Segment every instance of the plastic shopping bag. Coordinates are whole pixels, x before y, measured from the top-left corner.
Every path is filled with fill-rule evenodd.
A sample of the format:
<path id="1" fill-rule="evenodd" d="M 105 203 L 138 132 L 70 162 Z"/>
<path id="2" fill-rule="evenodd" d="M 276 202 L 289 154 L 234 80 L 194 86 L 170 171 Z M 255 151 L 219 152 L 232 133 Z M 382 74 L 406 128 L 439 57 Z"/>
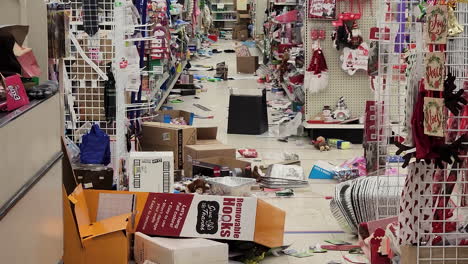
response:
<path id="1" fill-rule="evenodd" d="M 108 165 L 110 162 L 110 155 L 111 157 L 110 148 L 110 138 L 105 132 L 101 130 L 97 124 L 94 124 L 91 129 L 90 132 L 82 137 L 82 143 L 80 146 L 80 159 L 81 163 L 86 164 L 99 164 Z"/>

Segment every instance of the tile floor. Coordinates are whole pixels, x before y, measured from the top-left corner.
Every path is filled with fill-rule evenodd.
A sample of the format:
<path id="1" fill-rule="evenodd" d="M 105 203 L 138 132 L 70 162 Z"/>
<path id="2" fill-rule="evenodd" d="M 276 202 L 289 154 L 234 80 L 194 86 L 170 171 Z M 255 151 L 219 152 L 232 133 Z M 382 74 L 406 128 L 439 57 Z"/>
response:
<path id="1" fill-rule="evenodd" d="M 257 149 L 260 157 L 254 162 L 267 163 L 281 159 L 283 152 L 293 152 L 299 155 L 307 176 L 316 160 L 326 160 L 336 164 L 362 154 L 362 147 L 358 145 L 349 150 L 338 150 L 334 149 L 328 152 L 320 152 L 308 143 L 310 139 L 303 137 L 294 138 L 287 143 L 279 142 L 276 138 L 263 136 L 235 135 L 227 134 L 227 115 L 229 95 L 229 88 L 233 88 L 236 93 L 245 94 L 260 93 L 262 85 L 256 83 L 256 78 L 250 74 L 236 74 L 236 61 L 235 54 L 221 53 L 208 58 L 192 59 L 192 67 L 198 64 L 214 66 L 219 62 L 225 61 L 229 69 L 229 77 L 236 79 L 216 83 L 206 82 L 202 83 L 208 92 L 198 94 L 199 99 L 189 96 L 182 97 L 183 103 L 167 104 L 175 109 L 191 111 L 198 115 L 205 116 L 215 115 L 213 119 L 195 119 L 194 125 L 199 127 L 208 126 L 218 126 L 218 139 L 224 143 L 240 148 L 245 147 Z M 295 197 L 289 198 L 278 198 L 262 193 L 254 193 L 258 196 L 272 204 L 286 211 L 285 244 L 293 244 L 294 248 L 301 250 L 321 242 L 325 239 L 340 239 L 354 242 L 355 238 L 342 232 L 329 210 L 329 201 L 324 197 L 333 195 L 335 180 L 310 180 L 309 188 L 297 189 Z M 340 252 L 329 252 L 302 259 L 288 256 L 268 258 L 261 263 L 274 264 L 313 263 L 324 264 L 331 260 L 339 260 L 345 263 Z M 221 40 L 210 47 L 221 50 L 234 48 L 234 41 Z M 212 109 L 208 113 L 192 105 L 197 103 Z M 214 71 L 200 71 L 195 73 L 210 76 L 214 76 Z M 252 54 L 258 53 L 257 49 L 251 49 Z"/>

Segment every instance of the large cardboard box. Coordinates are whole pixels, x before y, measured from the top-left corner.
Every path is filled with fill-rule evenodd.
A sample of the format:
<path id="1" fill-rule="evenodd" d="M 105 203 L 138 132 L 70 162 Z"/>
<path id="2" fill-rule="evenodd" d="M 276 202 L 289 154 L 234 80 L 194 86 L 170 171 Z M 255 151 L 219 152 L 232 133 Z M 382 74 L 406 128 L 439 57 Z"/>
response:
<path id="1" fill-rule="evenodd" d="M 185 177 L 192 177 L 192 161 L 204 158 L 215 157 L 227 157 L 236 158 L 236 149 L 230 146 L 222 144 L 212 144 L 200 145 L 196 145 L 191 145 L 185 146 L 184 173 Z"/>
<path id="2" fill-rule="evenodd" d="M 197 130 L 197 144 L 199 145 L 218 144 L 222 144 L 221 142 L 217 140 L 217 136 L 218 128 L 216 127 L 198 127 Z"/>
<path id="3" fill-rule="evenodd" d="M 186 121 L 188 125 L 192 125 L 193 123 L 194 117 L 194 113 L 189 112 L 181 110 L 161 110 L 156 112 L 157 116 L 152 120 L 155 122 L 167 123 L 170 124 L 172 119 L 177 118 L 182 118 Z"/>
<path id="4" fill-rule="evenodd" d="M 245 41 L 249 39 L 248 31 L 247 29 L 243 29 L 239 31 L 238 30 L 237 36 L 237 40 L 241 41 Z"/>
<path id="5" fill-rule="evenodd" d="M 191 145 L 196 144 L 197 136 L 197 132 L 196 128 L 191 126 L 175 125 L 156 122 L 145 122 L 142 126 L 142 136 L 140 141 L 141 147 L 143 151 L 172 151 L 174 154 L 174 166 L 175 170 L 180 170 L 184 169 L 183 165 L 184 157 L 184 147 L 187 145 Z"/>
<path id="6" fill-rule="evenodd" d="M 201 196 L 203 195 L 150 193 L 136 231 L 152 236 L 181 237 L 196 237 L 214 239 L 252 241 L 268 247 L 278 247 L 283 245 L 285 217 L 285 212 L 261 200 L 254 197 Z"/>
<path id="7" fill-rule="evenodd" d="M 134 253 L 136 264 L 142 264 L 144 261 L 149 260 L 159 264 L 228 264 L 228 244 L 200 238 L 192 239 L 181 239 L 169 238 L 151 237 L 138 232 L 135 235 L 135 244 Z"/>
<path id="8" fill-rule="evenodd" d="M 237 72 L 240 73 L 255 73 L 259 65 L 258 60 L 258 56 L 247 56 L 243 57 L 239 56 L 237 58 L 236 56 L 237 66 Z"/>
<path id="9" fill-rule="evenodd" d="M 130 152 L 129 159 L 129 191 L 156 192 L 173 192 L 174 176 L 174 156 L 173 152 Z"/>
<path id="10" fill-rule="evenodd" d="M 238 160 L 234 158 L 216 156 L 216 157 L 197 159 L 192 160 L 192 175 L 197 175 L 215 177 L 219 177 L 230 176 L 231 171 L 234 171 L 234 169 L 241 169 L 244 176 L 250 177 L 251 167 L 251 163 L 246 161 Z M 239 174 L 235 176 L 240 176 Z"/>
<path id="11" fill-rule="evenodd" d="M 128 262 L 129 254 L 129 239 L 126 232 L 130 227 L 128 226 L 131 213 L 116 216 L 99 221 L 91 217 L 91 213 L 82 186 L 80 185 L 68 197 L 64 188 L 63 193 L 63 201 L 64 205 L 63 209 L 64 225 L 64 252 L 63 261 L 68 264 L 111 263 L 125 264 Z"/>

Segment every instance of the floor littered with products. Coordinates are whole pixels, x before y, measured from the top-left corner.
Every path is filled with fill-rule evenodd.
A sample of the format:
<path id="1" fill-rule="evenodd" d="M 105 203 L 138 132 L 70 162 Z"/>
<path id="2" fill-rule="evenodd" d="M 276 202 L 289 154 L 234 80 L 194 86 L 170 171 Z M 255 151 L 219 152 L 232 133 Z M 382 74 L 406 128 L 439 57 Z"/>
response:
<path id="1" fill-rule="evenodd" d="M 192 66 L 199 65 L 215 66 L 219 62 L 226 62 L 229 70 L 229 77 L 236 79 L 219 82 L 202 82 L 203 87 L 208 90 L 197 95 L 198 99 L 193 96 L 184 96 L 179 98 L 185 102 L 165 104 L 177 110 L 186 110 L 201 116 L 214 116 L 214 119 L 203 119 L 195 118 L 194 125 L 198 127 L 218 126 L 218 139 L 223 143 L 239 148 L 252 148 L 257 150 L 259 156 L 254 163 L 268 163 L 281 160 L 284 152 L 295 153 L 299 155 L 305 174 L 308 175 L 315 162 L 319 160 L 325 160 L 337 164 L 362 154 L 362 146 L 354 145 L 351 149 L 345 150 L 332 149 L 331 151 L 321 152 L 310 145 L 310 139 L 306 137 L 293 138 L 286 142 L 279 142 L 276 137 L 227 134 L 227 121 L 229 101 L 229 88 L 233 88 L 235 93 L 244 94 L 259 94 L 264 85 L 257 83 L 257 78 L 251 74 L 236 74 L 236 53 L 226 53 L 222 52 L 208 57 L 196 57 L 191 61 Z M 310 180 L 309 188 L 295 189 L 295 196 L 290 198 L 274 197 L 274 193 L 253 193 L 262 199 L 286 211 L 286 220 L 284 244 L 301 251 L 318 243 L 323 244 L 325 239 L 337 239 L 357 243 L 356 239 L 342 231 L 330 212 L 329 201 L 324 197 L 333 195 L 334 191 L 335 180 Z M 326 263 L 332 260 L 346 262 L 343 258 L 341 252 L 330 251 L 326 253 L 315 253 L 312 257 L 302 258 L 296 258 L 290 256 L 270 257 L 261 262 L 267 264 L 310 263 Z M 218 50 L 233 49 L 236 44 L 233 40 L 220 40 L 209 48 Z M 215 71 L 199 71 L 194 73 L 213 77 Z M 192 105 L 201 104 L 212 111 L 204 111 Z M 260 56 L 260 50 L 251 48 L 251 54 Z"/>

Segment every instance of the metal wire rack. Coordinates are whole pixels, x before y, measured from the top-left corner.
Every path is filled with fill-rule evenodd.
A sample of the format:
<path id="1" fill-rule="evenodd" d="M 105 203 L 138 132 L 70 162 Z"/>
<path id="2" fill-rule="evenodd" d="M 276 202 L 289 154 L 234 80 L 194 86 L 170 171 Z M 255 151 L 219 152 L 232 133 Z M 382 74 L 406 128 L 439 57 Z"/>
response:
<path id="1" fill-rule="evenodd" d="M 67 125 L 71 136 L 77 143 L 82 135 L 88 131 L 86 128 L 91 123 L 98 123 L 103 130 L 108 134 L 112 136 L 116 135 L 115 128 L 115 119 L 106 114 L 105 105 L 105 81 L 107 77 L 105 74 L 114 57 L 114 46 L 112 33 L 114 28 L 114 0 L 103 0 L 99 1 L 99 6 L 98 17 L 100 31 L 91 37 L 84 32 L 82 17 L 82 0 L 70 0 L 69 25 L 66 45 L 69 56 L 65 58 L 65 69 L 67 73 L 68 85 L 64 86 L 70 91 L 66 91 L 74 98 L 73 106 L 67 114 L 66 120 L 70 120 Z M 90 66 L 94 63 L 94 67 Z"/>
<path id="2" fill-rule="evenodd" d="M 376 96 L 377 152 L 379 163 L 379 180 L 378 219 L 398 214 L 400 225 L 398 236 L 400 246 L 412 248 L 417 251 L 416 263 L 431 264 L 447 263 L 454 264 L 468 263 L 468 229 L 468 216 L 467 203 L 468 199 L 467 178 L 467 153 L 461 153 L 460 157 L 462 161 L 453 165 L 445 164 L 443 170 L 423 161 L 411 162 L 407 169 L 401 169 L 402 161 L 388 162 L 388 157 L 394 155 L 397 150 L 394 143 L 404 141 L 405 145 L 412 146 L 415 140 L 411 131 L 411 119 L 421 81 L 425 74 L 424 57 L 429 50 L 423 35 L 424 24 L 421 19 L 421 7 L 419 1 L 403 0 L 386 0 L 380 2 L 379 27 L 379 76 Z M 465 31 L 459 35 L 449 38 L 444 52 L 446 56 L 445 71 L 454 73 L 457 89 L 468 88 L 468 3 L 457 3 L 454 14 Z M 450 144 L 468 131 L 466 124 L 467 114 L 463 112 L 457 117 L 446 111 L 444 138 L 446 144 Z M 394 192 L 398 193 L 399 200 L 394 199 Z M 414 150 L 408 150 L 407 154 Z"/>

